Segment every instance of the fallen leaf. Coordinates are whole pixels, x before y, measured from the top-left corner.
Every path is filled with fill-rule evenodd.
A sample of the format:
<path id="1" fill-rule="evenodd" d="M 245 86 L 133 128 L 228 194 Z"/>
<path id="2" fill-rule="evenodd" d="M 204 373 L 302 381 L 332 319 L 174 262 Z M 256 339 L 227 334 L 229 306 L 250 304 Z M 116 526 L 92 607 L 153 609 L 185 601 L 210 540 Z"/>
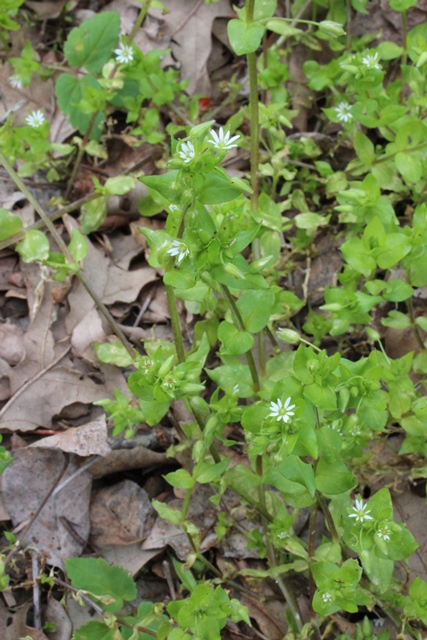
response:
<path id="1" fill-rule="evenodd" d="M 70 640 L 73 632 L 73 627 L 70 619 L 61 603 L 51 596 L 48 601 L 47 606 L 43 608 L 43 620 L 47 623 L 51 623 L 55 625 L 55 630 L 48 633 L 49 640 Z"/>
<path id="2" fill-rule="evenodd" d="M 90 543 L 98 549 L 109 545 L 127 545 L 144 539 L 151 528 L 155 512 L 152 506 L 147 492 L 134 482 L 127 480 L 99 490 L 92 496 L 90 512 L 91 528 Z"/>
<path id="3" fill-rule="evenodd" d="M 91 485 L 91 476 L 85 471 L 78 474 L 58 492 L 54 491 L 24 537 L 23 543 L 37 549 L 44 554 L 48 563 L 63 568 L 63 559 L 80 555 L 85 547 L 89 534 L 89 508 Z M 25 526 L 51 491 L 55 481 L 60 475 L 66 460 L 64 453 L 58 450 L 27 448 L 15 451 L 13 463 L 7 467 L 3 474 L 3 495 L 6 508 L 10 514 L 14 527 Z M 60 481 L 64 483 L 68 477 L 74 475 L 79 468 L 76 460 L 72 456 Z"/>
<path id="4" fill-rule="evenodd" d="M 82 457 L 94 455 L 106 456 L 112 451 L 107 441 L 108 437 L 105 414 L 100 417 L 79 427 L 70 427 L 65 432 L 44 438 L 30 445 L 30 447 L 59 449 L 65 452 L 77 454 Z"/>
<path id="5" fill-rule="evenodd" d="M 174 58 L 180 62 L 181 79 L 191 79 L 186 91 L 190 96 L 197 92 L 206 95 L 211 95 L 211 86 L 207 69 L 207 63 L 211 52 L 212 44 L 211 34 L 213 21 L 220 17 L 234 17 L 228 0 L 224 0 L 208 5 L 202 0 L 195 0 L 190 3 L 179 0 L 169 0 L 167 5 L 169 13 L 162 17 L 163 29 L 170 41 L 166 46 L 171 47 Z M 166 44 L 162 42 L 162 49 Z"/>

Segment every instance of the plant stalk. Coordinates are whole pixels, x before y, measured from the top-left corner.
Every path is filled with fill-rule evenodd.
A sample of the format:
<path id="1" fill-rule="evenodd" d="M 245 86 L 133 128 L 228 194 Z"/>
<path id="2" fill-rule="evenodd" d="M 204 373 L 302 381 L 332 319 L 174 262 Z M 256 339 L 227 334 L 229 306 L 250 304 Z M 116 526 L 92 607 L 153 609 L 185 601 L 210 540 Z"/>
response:
<path id="1" fill-rule="evenodd" d="M 221 290 L 229 306 L 233 316 L 234 321 L 239 331 L 246 331 L 242 318 L 233 298 L 227 286 L 220 283 Z M 254 395 L 257 396 L 260 389 L 260 382 L 254 357 L 251 350 L 248 350 L 245 355 L 250 372 L 254 388 Z"/>

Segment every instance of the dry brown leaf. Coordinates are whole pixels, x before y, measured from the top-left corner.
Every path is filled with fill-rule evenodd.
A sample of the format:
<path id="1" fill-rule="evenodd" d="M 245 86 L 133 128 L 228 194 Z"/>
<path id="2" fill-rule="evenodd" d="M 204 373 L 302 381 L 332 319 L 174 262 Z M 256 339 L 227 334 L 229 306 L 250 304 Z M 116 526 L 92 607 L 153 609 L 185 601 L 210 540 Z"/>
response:
<path id="1" fill-rule="evenodd" d="M 170 40 L 169 44 L 162 41 L 162 48 L 171 46 L 174 58 L 180 62 L 181 79 L 191 79 L 186 90 L 188 94 L 201 93 L 205 95 L 210 95 L 211 87 L 207 69 L 207 64 L 212 46 L 211 34 L 213 21 L 220 17 L 234 17 L 229 0 L 221 0 L 208 6 L 203 0 L 194 0 L 190 3 L 179 0 L 168 0 L 167 7 L 170 13 L 160 18 L 163 22 L 162 29 Z"/>
<path id="2" fill-rule="evenodd" d="M 129 303 L 134 302 L 137 298 L 141 289 L 149 283 L 158 280 L 156 272 L 153 267 L 143 267 L 134 271 L 125 271 L 111 264 L 108 269 L 108 274 L 107 281 L 102 300 L 107 305 L 119 302 Z"/>
<path id="3" fill-rule="evenodd" d="M 89 470 L 91 474 L 94 478 L 99 478 L 110 474 L 132 469 L 141 469 L 174 462 L 171 458 L 166 458 L 166 454 L 153 451 L 141 445 L 131 449 L 118 449 L 114 450 L 102 459 L 93 464 Z"/>
<path id="4" fill-rule="evenodd" d="M 100 555 L 111 564 L 120 566 L 130 573 L 133 577 L 137 575 L 145 565 L 159 554 L 159 550 L 145 551 L 141 549 L 141 543 L 140 542 L 127 545 L 114 545 L 106 547 L 100 550 Z"/>
<path id="5" fill-rule="evenodd" d="M 105 415 L 101 415 L 100 417 L 79 427 L 70 427 L 65 432 L 44 438 L 30 445 L 30 447 L 59 449 L 65 452 L 77 454 L 82 457 L 94 455 L 106 456 L 112 451 L 108 443 L 108 435 Z"/>
<path id="6" fill-rule="evenodd" d="M 25 351 L 24 350 L 23 337 L 24 333 L 21 327 L 18 325 L 7 322 L 0 325 L 0 357 L 11 365 L 15 366 L 23 359 Z"/>
<path id="7" fill-rule="evenodd" d="M 91 501 L 90 516 L 91 525 L 90 542 L 93 546 L 100 548 L 110 545 L 126 545 L 141 541 L 145 538 L 153 523 L 155 513 L 146 491 L 130 480 L 126 480 L 115 485 L 98 490 L 93 496 Z"/>
<path id="8" fill-rule="evenodd" d="M 73 629 L 71 621 L 64 608 L 59 601 L 52 597 L 49 598 L 47 606 L 43 610 L 43 619 L 48 623 L 53 623 L 55 626 L 55 631 L 49 633 L 49 640 L 70 640 L 73 632 Z"/>
<path id="9" fill-rule="evenodd" d="M 62 367 L 48 371 L 48 372 L 28 386 L 25 391 L 16 397 L 4 413 L 2 419 L 2 427 L 12 431 L 20 430 L 24 431 L 33 430 L 41 427 L 48 428 L 52 427 L 52 417 L 61 413 L 64 407 L 77 403 L 90 404 L 95 401 L 104 399 L 112 394 L 115 386 L 122 388 L 124 384 L 123 376 L 116 368 L 110 367 L 112 377 L 104 384 L 97 384 L 89 378 L 83 378 L 78 371 Z"/>
<path id="10" fill-rule="evenodd" d="M 80 555 L 89 536 L 89 508 L 91 485 L 91 476 L 85 471 L 77 475 L 59 491 L 53 493 L 25 536 L 23 542 L 37 549 L 46 556 L 47 563 L 63 568 L 63 559 Z M 60 475 L 66 461 L 65 454 L 58 450 L 25 448 L 14 452 L 14 462 L 3 472 L 3 494 L 6 507 L 10 514 L 14 527 L 25 525 L 30 519 L 52 489 L 54 482 Z M 63 483 L 79 469 L 74 457 L 70 457 L 67 468 L 60 482 Z"/>

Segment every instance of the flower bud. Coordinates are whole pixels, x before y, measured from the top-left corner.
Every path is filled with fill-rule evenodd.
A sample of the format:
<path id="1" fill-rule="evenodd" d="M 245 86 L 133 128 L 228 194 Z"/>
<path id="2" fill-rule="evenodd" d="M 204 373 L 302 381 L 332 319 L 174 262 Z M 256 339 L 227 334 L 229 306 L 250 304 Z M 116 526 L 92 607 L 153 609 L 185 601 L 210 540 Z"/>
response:
<path id="1" fill-rule="evenodd" d="M 327 35 L 334 37 L 338 37 L 346 34 L 341 24 L 330 20 L 324 20 L 319 23 L 319 30 Z"/>
<path id="2" fill-rule="evenodd" d="M 300 341 L 300 337 L 299 335 L 295 330 L 280 328 L 277 333 L 277 337 L 282 341 L 288 344 L 298 344 Z"/>

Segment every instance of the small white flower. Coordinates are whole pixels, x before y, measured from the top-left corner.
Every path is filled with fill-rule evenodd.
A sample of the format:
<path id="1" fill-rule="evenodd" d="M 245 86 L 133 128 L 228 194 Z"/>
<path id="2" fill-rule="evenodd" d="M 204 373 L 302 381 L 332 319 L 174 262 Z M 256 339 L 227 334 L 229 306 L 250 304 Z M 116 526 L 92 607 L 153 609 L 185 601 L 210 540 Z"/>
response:
<path id="1" fill-rule="evenodd" d="M 372 69 L 376 69 L 380 70 L 381 69 L 381 65 L 379 63 L 379 53 L 376 51 L 373 55 L 369 54 L 362 58 L 362 62 L 365 67 Z"/>
<path id="2" fill-rule="evenodd" d="M 335 109 L 336 115 L 338 119 L 339 120 L 346 123 L 352 120 L 353 119 L 353 115 L 351 113 L 351 107 L 348 103 L 344 102 L 342 102 L 338 104 L 338 105 Z"/>
<path id="3" fill-rule="evenodd" d="M 381 538 L 385 541 L 389 541 L 390 539 L 391 530 L 387 524 L 381 525 L 378 529 L 377 534 L 376 532 L 377 537 Z"/>
<path id="4" fill-rule="evenodd" d="M 271 402 L 270 407 L 271 412 L 268 417 L 277 418 L 277 421 L 283 420 L 285 423 L 289 422 L 294 413 L 292 410 L 296 405 L 290 405 L 291 399 L 289 396 L 283 405 L 282 402 L 279 398 L 276 402 Z"/>
<path id="5" fill-rule="evenodd" d="M 180 208 L 176 205 L 174 204 L 170 204 L 172 205 L 168 205 L 170 206 L 168 207 L 170 211 L 178 211 L 179 209 Z"/>
<path id="6" fill-rule="evenodd" d="M 42 110 L 38 110 L 32 112 L 27 116 L 25 120 L 28 125 L 34 128 L 38 128 L 42 126 L 44 124 L 45 120 L 44 114 L 43 114 Z"/>
<path id="7" fill-rule="evenodd" d="M 285 539 L 289 538 L 289 533 L 287 532 L 281 532 L 277 534 L 277 538 L 281 539 Z"/>
<path id="8" fill-rule="evenodd" d="M 132 61 L 134 56 L 133 55 L 132 47 L 124 44 L 121 41 L 117 50 L 116 48 L 114 52 L 116 55 L 116 61 L 122 64 L 126 64 Z"/>
<path id="9" fill-rule="evenodd" d="M 368 515 L 371 511 L 366 509 L 368 505 L 363 503 L 363 500 L 360 498 L 355 500 L 355 506 L 351 507 L 354 513 L 349 514 L 349 518 L 356 518 L 356 522 L 362 523 L 366 520 L 374 520 L 370 515 Z"/>
<path id="10" fill-rule="evenodd" d="M 23 83 L 21 79 L 18 75 L 13 75 L 9 77 L 9 84 L 14 88 L 18 89 L 22 89 L 23 87 Z"/>
<path id="11" fill-rule="evenodd" d="M 350 432 L 350 433 L 352 436 L 356 436 L 361 434 L 361 428 L 359 425 L 355 424 L 351 427 Z"/>
<path id="12" fill-rule="evenodd" d="M 167 253 L 172 256 L 178 256 L 177 263 L 179 264 L 188 254 L 189 256 L 189 251 L 186 245 L 178 240 L 174 240 L 170 249 L 168 249 Z"/>
<path id="13" fill-rule="evenodd" d="M 146 359 L 141 365 L 141 367 L 142 371 L 146 374 L 148 374 L 153 366 L 154 366 L 154 362 L 152 360 L 148 359 Z"/>
<path id="14" fill-rule="evenodd" d="M 195 157 L 195 151 L 193 143 L 190 141 L 182 143 L 182 144 L 178 155 L 183 159 L 186 164 L 192 161 Z"/>
<path id="15" fill-rule="evenodd" d="M 237 144 L 232 144 L 238 140 L 241 136 L 237 135 L 230 138 L 230 132 L 224 133 L 223 127 L 220 127 L 218 134 L 212 129 L 210 133 L 212 139 L 207 142 L 213 145 L 217 149 L 221 151 L 228 151 L 237 146 Z"/>
<path id="16" fill-rule="evenodd" d="M 321 597 L 323 602 L 326 604 L 327 603 L 332 601 L 332 597 L 330 593 L 328 592 L 324 592 Z"/>
<path id="17" fill-rule="evenodd" d="M 237 383 L 233 388 L 232 393 L 233 395 L 237 395 L 239 392 L 239 386 Z"/>

